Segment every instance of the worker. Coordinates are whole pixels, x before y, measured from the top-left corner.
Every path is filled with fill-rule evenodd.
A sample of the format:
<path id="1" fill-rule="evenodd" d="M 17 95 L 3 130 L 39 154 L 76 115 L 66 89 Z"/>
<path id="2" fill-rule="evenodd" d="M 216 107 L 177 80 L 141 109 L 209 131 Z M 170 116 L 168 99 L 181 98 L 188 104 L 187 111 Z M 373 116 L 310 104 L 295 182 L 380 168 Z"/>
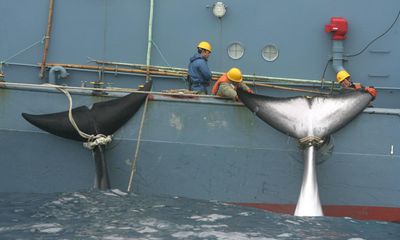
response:
<path id="1" fill-rule="evenodd" d="M 371 86 L 367 87 L 363 87 L 361 84 L 357 84 L 353 83 L 350 79 L 351 78 L 350 74 L 346 71 L 344 70 L 342 70 L 337 73 L 337 80 L 343 89 L 347 89 L 362 90 L 369 93 L 373 98 L 372 100 L 374 100 L 376 98 L 377 94 L 377 92 L 375 88 Z"/>
<path id="2" fill-rule="evenodd" d="M 217 81 L 214 85 L 212 89 L 212 94 L 215 95 L 226 97 L 230 98 L 234 100 L 239 101 L 239 99 L 236 91 L 238 87 L 239 88 L 250 93 L 254 93 L 243 81 L 243 77 L 241 72 L 240 69 L 236 68 L 231 68 L 228 72 L 223 74 Z"/>
<path id="3" fill-rule="evenodd" d="M 188 89 L 191 91 L 195 91 L 199 94 L 208 94 L 207 88 L 210 84 L 211 79 L 212 75 L 207 63 L 210 53 L 211 55 L 212 49 L 211 44 L 205 41 L 203 41 L 198 44 L 197 48 L 197 52 L 194 56 L 190 58 L 188 69 L 188 77 L 187 75 Z"/>

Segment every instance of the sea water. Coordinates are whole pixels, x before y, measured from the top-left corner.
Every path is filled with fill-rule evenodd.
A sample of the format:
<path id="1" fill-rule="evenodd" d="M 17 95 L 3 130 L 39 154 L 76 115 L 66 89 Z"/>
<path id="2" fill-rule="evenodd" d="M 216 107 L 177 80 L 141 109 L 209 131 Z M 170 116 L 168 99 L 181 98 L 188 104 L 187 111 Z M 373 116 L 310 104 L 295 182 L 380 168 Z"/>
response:
<path id="1" fill-rule="evenodd" d="M 205 201 L 176 197 L 148 196 L 128 194 L 118 190 L 110 191 L 97 191 L 66 193 L 36 194 L 18 193 L 0 193 L 0 239 L 101 239 L 108 240 L 131 239 L 224 239 L 243 240 L 247 239 L 256 240 L 315 239 L 343 239 L 347 240 L 378 239 L 400 239 L 400 224 L 375 221 L 359 221 L 348 218 L 336 218 L 328 217 L 302 218 L 289 215 L 278 214 L 253 208 L 233 205 L 215 201 Z"/>

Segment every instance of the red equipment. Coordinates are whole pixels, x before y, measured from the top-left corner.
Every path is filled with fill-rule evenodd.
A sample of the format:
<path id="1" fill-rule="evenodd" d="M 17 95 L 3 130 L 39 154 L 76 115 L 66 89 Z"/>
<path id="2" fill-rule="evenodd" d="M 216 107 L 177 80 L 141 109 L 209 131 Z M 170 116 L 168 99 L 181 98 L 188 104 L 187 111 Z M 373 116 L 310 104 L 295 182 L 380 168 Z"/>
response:
<path id="1" fill-rule="evenodd" d="M 332 17 L 331 20 L 330 24 L 325 25 L 325 32 L 332 32 L 332 39 L 335 40 L 342 40 L 346 39 L 346 34 L 348 30 L 348 23 L 346 19 L 341 17 Z"/>

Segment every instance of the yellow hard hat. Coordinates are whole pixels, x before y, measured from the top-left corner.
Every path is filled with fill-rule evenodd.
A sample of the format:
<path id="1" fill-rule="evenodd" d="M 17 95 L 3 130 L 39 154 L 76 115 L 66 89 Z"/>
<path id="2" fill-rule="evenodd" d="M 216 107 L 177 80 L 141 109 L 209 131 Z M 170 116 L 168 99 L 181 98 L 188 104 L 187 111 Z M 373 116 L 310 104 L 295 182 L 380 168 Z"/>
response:
<path id="1" fill-rule="evenodd" d="M 338 72 L 337 75 L 337 81 L 340 83 L 347 78 L 351 76 L 350 75 L 347 71 L 343 70 L 342 70 Z"/>
<path id="2" fill-rule="evenodd" d="M 242 79 L 242 74 L 240 70 L 241 69 L 235 68 L 231 68 L 227 73 L 227 75 L 228 79 L 234 82 L 238 82 L 239 83 L 241 82 L 243 78 Z"/>
<path id="3" fill-rule="evenodd" d="M 209 50 L 207 51 L 212 52 L 212 48 L 210 43 L 206 41 L 203 41 L 199 43 L 197 47 L 202 49 Z"/>

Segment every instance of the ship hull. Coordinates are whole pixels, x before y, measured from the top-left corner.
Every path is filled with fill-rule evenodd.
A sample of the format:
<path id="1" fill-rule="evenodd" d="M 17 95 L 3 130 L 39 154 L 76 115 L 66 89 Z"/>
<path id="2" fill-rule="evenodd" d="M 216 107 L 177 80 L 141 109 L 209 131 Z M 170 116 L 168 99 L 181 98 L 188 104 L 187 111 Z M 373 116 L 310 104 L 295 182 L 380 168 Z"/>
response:
<path id="1" fill-rule="evenodd" d="M 184 98 L 151 96 L 142 124 L 143 107 L 130 121 L 115 134 L 113 142 L 106 147 L 111 187 L 127 191 L 138 139 L 138 131 L 142 125 L 142 130 L 132 187 L 133 191 L 140 194 L 155 194 L 221 201 L 255 207 L 273 211 L 292 214 L 299 194 L 303 170 L 302 156 L 296 140 L 281 133 L 264 123 L 241 104 L 219 99 L 205 98 Z M 399 177 L 396 170 L 400 168 L 400 156 L 390 153 L 392 143 L 399 141 L 399 137 L 390 133 L 399 121 L 398 115 L 364 113 L 342 130 L 332 136 L 328 147 L 320 155 L 317 171 L 321 200 L 325 214 L 329 216 L 346 216 L 363 219 L 398 221 L 400 190 L 398 185 Z M 45 111 L 39 105 L 16 100 L 22 95 L 40 102 L 52 94 L 53 103 L 47 105 L 45 112 L 59 111 L 66 100 L 64 94 L 21 90 L 1 89 L 0 93 L 9 104 L 2 105 L 0 109 L 3 114 L 0 138 L 0 144 L 4 148 L 0 176 L 0 189 L 4 192 L 51 192 L 85 190 L 94 188 L 95 168 L 91 152 L 85 149 L 81 143 L 52 135 L 34 127 L 16 113 Z M 85 103 L 110 99 L 108 97 L 97 97 L 81 95 L 73 95 L 76 102 Z M 388 126 L 394 126 L 390 129 L 383 127 L 374 131 L 374 138 L 367 137 L 371 127 Z"/>
<path id="2" fill-rule="evenodd" d="M 400 34 L 400 4 L 399 0 L 371 1 L 366 5 L 364 0 L 248 1 L 223 0 L 228 7 L 224 17 L 214 17 L 212 1 L 184 0 L 155 1 L 147 0 L 85 0 L 54 1 L 50 0 L 0 0 L 0 122 L 0 192 L 64 192 L 94 189 L 96 169 L 92 154 L 79 142 L 54 136 L 35 127 L 21 117 L 21 113 L 39 115 L 68 111 L 68 98 L 53 87 L 41 85 L 47 83 L 70 87 L 74 108 L 122 97 L 149 79 L 153 80 L 148 103 L 143 105 L 127 123 L 115 132 L 112 142 L 104 147 L 111 187 L 143 194 L 167 195 L 227 202 L 292 214 L 300 192 L 304 166 L 297 140 L 281 133 L 266 124 L 239 102 L 217 97 L 180 94 L 172 96 L 162 91 L 187 89 L 186 77 L 189 60 L 196 52 L 199 41 L 209 41 L 213 47 L 207 63 L 215 79 L 233 67 L 240 67 L 246 82 L 257 94 L 281 98 L 309 95 L 325 96 L 337 92 L 339 85 L 335 84 L 337 70 L 343 68 L 350 72 L 352 81 L 376 87 L 378 95 L 371 105 L 345 127 L 331 136 L 329 142 L 317 154 L 317 174 L 320 198 L 324 212 L 327 216 L 347 216 L 359 219 L 399 221 L 400 197 L 400 72 L 398 67 Z M 348 28 L 341 44 L 333 45 L 333 32 L 324 32 L 333 16 L 347 21 Z"/>

